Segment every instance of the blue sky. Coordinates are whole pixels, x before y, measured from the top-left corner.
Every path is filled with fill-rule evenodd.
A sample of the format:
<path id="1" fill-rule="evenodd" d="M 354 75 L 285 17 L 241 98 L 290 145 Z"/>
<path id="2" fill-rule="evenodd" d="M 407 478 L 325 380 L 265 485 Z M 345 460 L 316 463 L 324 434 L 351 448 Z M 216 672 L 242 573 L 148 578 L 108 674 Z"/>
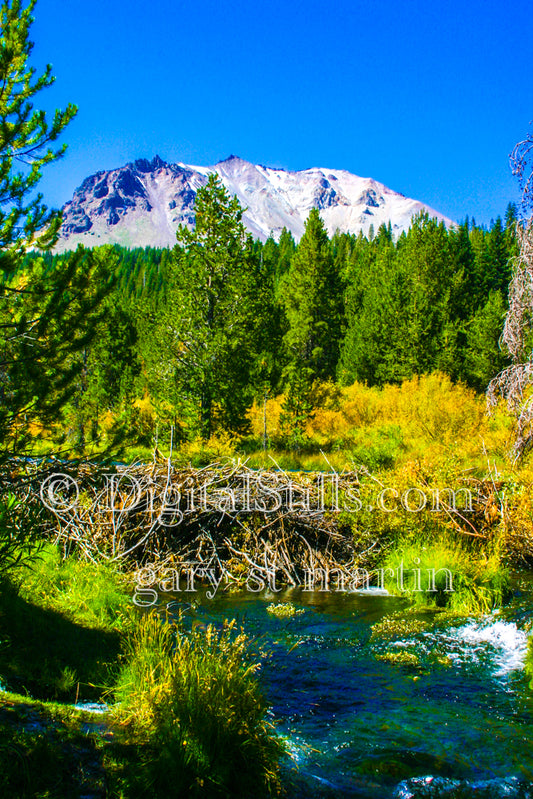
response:
<path id="1" fill-rule="evenodd" d="M 412 0 L 340 0 L 329 8 L 322 2 L 216 2 L 212 0 L 83 0 L 38 0 L 34 13 L 32 62 L 38 69 L 51 62 L 57 83 L 34 100 L 36 105 L 52 110 L 71 101 L 79 105 L 79 115 L 63 135 L 70 147 L 64 160 L 45 169 L 41 188 L 49 205 L 58 206 L 68 200 L 83 178 L 99 170 L 120 166 L 138 157 L 160 156 L 167 161 L 211 165 L 233 153 L 253 162 L 294 170 L 323 165 L 375 178 L 395 190 L 422 201 L 458 221 L 467 215 L 486 225 L 520 195 L 507 158 L 514 144 L 528 133 L 533 115 L 533 4 L 528 0 L 511 3 L 482 0 L 435 2 Z"/>

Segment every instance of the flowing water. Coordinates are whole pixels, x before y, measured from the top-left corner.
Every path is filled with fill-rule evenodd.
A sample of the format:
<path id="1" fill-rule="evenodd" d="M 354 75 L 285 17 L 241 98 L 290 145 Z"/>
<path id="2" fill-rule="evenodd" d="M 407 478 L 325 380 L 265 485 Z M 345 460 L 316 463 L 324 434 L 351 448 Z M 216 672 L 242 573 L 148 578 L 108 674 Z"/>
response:
<path id="1" fill-rule="evenodd" d="M 285 738 L 291 757 L 285 772 L 293 797 L 378 797 L 400 799 L 415 797 L 500 797 L 533 798 L 533 695 L 522 669 L 527 643 L 527 629 L 533 618 L 533 579 L 522 578 L 511 605 L 482 619 L 441 620 L 433 614 L 411 613 L 405 600 L 378 594 L 307 593 L 293 590 L 271 595 L 218 593 L 212 601 L 198 595 L 186 615 L 196 623 L 221 623 L 224 618 L 234 618 L 270 655 L 263 660 L 260 676 L 279 734 Z M 279 618 L 266 611 L 271 602 L 292 602 L 299 612 L 288 618 Z M 372 635 L 372 627 L 395 614 L 384 634 Z"/>

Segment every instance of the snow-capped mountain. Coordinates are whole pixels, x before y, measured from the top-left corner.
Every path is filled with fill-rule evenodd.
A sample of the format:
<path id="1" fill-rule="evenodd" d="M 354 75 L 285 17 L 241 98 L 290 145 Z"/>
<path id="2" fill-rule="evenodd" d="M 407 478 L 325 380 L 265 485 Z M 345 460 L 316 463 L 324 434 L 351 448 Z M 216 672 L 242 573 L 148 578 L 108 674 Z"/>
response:
<path id="1" fill-rule="evenodd" d="M 79 242 L 91 246 L 107 243 L 117 243 L 126 246 L 174 246 L 178 224 L 194 226 L 194 201 L 198 188 L 205 184 L 211 171 L 217 173 L 232 196 L 236 195 L 245 210 L 243 221 L 253 236 L 265 240 L 271 233 L 276 239 L 285 226 L 299 241 L 311 207 L 318 208 L 330 236 L 336 231 L 368 234 L 371 224 L 376 232 L 381 224 L 391 222 L 394 233 L 408 229 L 412 216 L 423 210 L 447 224 L 453 224 L 451 220 L 420 202 L 406 197 L 369 178 L 362 178 L 343 170 L 315 168 L 294 172 L 255 165 L 233 155 L 212 167 L 191 166 L 181 163 L 168 165 L 157 156 L 151 161 L 141 159 L 117 169 L 99 172 L 83 181 L 63 210 L 63 224 L 57 250 L 74 249 Z"/>

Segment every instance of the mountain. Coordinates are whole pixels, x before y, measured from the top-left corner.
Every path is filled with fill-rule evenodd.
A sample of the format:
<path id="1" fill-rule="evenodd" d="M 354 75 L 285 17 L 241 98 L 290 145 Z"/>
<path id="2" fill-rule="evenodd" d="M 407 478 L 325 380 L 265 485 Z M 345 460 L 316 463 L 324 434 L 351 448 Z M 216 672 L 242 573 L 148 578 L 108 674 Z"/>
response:
<path id="1" fill-rule="evenodd" d="M 395 233 L 408 229 L 413 215 L 423 210 L 449 225 L 452 221 L 422 203 L 395 192 L 371 178 L 362 178 L 343 170 L 315 168 L 294 172 L 254 165 L 234 155 L 210 168 L 181 164 L 166 164 L 158 155 L 150 161 L 141 159 L 117 169 L 99 172 L 85 179 L 63 210 L 63 222 L 57 250 L 74 249 L 80 242 L 88 246 L 106 243 L 116 243 L 126 246 L 174 246 L 177 225 L 194 226 L 194 201 L 198 188 L 205 184 L 210 173 L 216 171 L 231 194 L 237 196 L 245 211 L 243 221 L 253 236 L 265 240 L 271 233 L 277 238 L 285 226 L 298 241 L 304 230 L 304 225 L 311 208 L 318 207 L 330 236 L 336 231 L 368 234 L 371 224 L 376 232 L 381 224 L 390 222 Z"/>

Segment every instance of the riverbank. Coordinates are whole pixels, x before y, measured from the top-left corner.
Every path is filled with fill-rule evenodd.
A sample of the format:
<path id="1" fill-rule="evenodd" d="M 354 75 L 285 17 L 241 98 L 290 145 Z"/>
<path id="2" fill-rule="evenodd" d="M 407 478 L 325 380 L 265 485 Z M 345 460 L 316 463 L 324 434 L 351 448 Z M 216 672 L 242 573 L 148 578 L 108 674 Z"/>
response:
<path id="1" fill-rule="evenodd" d="M 381 797 L 388 799 L 407 797 L 527 797 L 533 788 L 533 764 L 528 757 L 533 728 L 533 698 L 523 671 L 533 608 L 531 575 L 513 575 L 513 598 L 503 609 L 475 617 L 454 615 L 444 610 L 417 608 L 403 598 L 382 594 L 282 591 L 278 595 L 220 594 L 209 601 L 203 590 L 193 603 L 179 603 L 180 597 L 166 597 L 161 612 L 170 601 L 184 641 L 187 672 L 198 674 L 198 660 L 190 654 L 195 640 L 216 644 L 213 631 L 223 632 L 226 618 L 236 618 L 252 645 L 252 660 L 260 665 L 261 690 L 271 708 L 266 718 L 275 725 L 275 735 L 289 754 L 277 775 L 288 798 Z M 123 700 L 130 691 L 136 702 L 129 705 L 127 717 L 111 709 L 104 715 L 78 710 L 69 703 L 37 702 L 21 695 L 0 694 L 3 776 L 20 781 L 3 789 L 6 797 L 119 796 L 250 796 L 256 792 L 244 789 L 228 793 L 206 781 L 184 786 L 179 779 L 185 764 L 173 747 L 163 752 L 165 768 L 173 761 L 164 786 L 150 769 L 160 759 L 162 739 L 150 738 L 153 708 L 165 709 L 168 696 L 163 687 L 168 666 L 166 645 L 177 629 L 151 612 L 129 642 L 137 658 L 126 658 L 131 672 L 122 671 Z M 203 736 L 218 722 L 216 693 L 205 704 L 196 692 L 196 707 Z M 228 648 L 221 669 L 238 667 L 242 653 Z M 205 675 L 188 684 L 199 687 L 213 684 Z M 183 751 L 193 742 L 186 733 L 178 742 Z M 225 747 L 221 750 L 229 763 L 236 755 Z M 249 724 L 253 715 L 248 704 L 246 714 Z"/>
<path id="2" fill-rule="evenodd" d="M 157 614 L 142 614 L 131 601 L 125 576 L 109 567 L 68 559 L 62 563 L 57 550 L 49 545 L 42 551 L 40 559 L 5 576 L 0 587 L 0 725 L 2 735 L 0 781 L 3 797 L 127 796 L 167 796 L 171 779 L 174 796 L 224 796 L 235 781 L 244 797 L 249 779 L 257 786 L 258 794 L 278 791 L 277 764 L 283 750 L 266 718 L 266 707 L 254 673 L 257 668 L 248 656 L 246 637 L 229 627 L 220 635 L 214 628 L 182 640 L 188 651 L 180 651 L 179 629 Z M 98 716 L 78 708 L 89 701 L 109 704 L 110 710 Z"/>
<path id="3" fill-rule="evenodd" d="M 260 594 L 222 592 L 210 600 L 205 589 L 183 604 L 183 595 L 163 596 L 155 611 L 141 613 L 132 603 L 126 578 L 114 569 L 69 559 L 64 563 L 50 546 L 30 568 L 16 570 L 0 591 L 0 679 L 3 688 L 18 686 L 18 692 L 0 693 L 2 795 L 6 797 L 142 797 L 150 785 L 151 796 L 225 796 L 233 768 L 256 780 L 261 751 L 271 793 L 286 791 L 289 796 L 371 796 L 378 786 L 383 796 L 391 796 L 403 779 L 412 781 L 424 775 L 462 781 L 463 797 L 471 781 L 497 779 L 490 796 L 503 796 L 505 768 L 533 783 L 527 764 L 517 765 L 533 727 L 533 708 L 524 671 L 527 635 L 532 626 L 531 580 L 513 576 L 513 599 L 502 611 L 477 617 L 414 606 L 409 599 L 383 594 L 286 591 Z M 497 735 L 500 766 L 488 769 L 452 765 L 462 750 L 449 754 L 467 732 L 483 737 L 487 757 L 496 757 L 487 738 Z M 453 697 L 467 697 L 478 696 L 479 728 L 456 716 L 449 734 L 441 736 L 459 707 Z M 78 708 L 89 700 L 109 703 L 112 709 L 97 715 Z M 481 721 L 494 702 L 500 709 L 484 740 Z M 255 739 L 256 755 L 243 763 L 240 730 L 245 724 L 247 750 Z M 237 797 L 251 795 L 242 776 Z M 168 602 L 174 617 L 162 623 Z M 353 750 L 352 736 L 367 742 Z M 223 728 L 229 713 L 238 723 Z M 234 631 L 223 619 L 238 619 Z M 509 690 L 516 697 L 509 706 Z M 223 778 L 220 757 L 227 771 Z"/>

